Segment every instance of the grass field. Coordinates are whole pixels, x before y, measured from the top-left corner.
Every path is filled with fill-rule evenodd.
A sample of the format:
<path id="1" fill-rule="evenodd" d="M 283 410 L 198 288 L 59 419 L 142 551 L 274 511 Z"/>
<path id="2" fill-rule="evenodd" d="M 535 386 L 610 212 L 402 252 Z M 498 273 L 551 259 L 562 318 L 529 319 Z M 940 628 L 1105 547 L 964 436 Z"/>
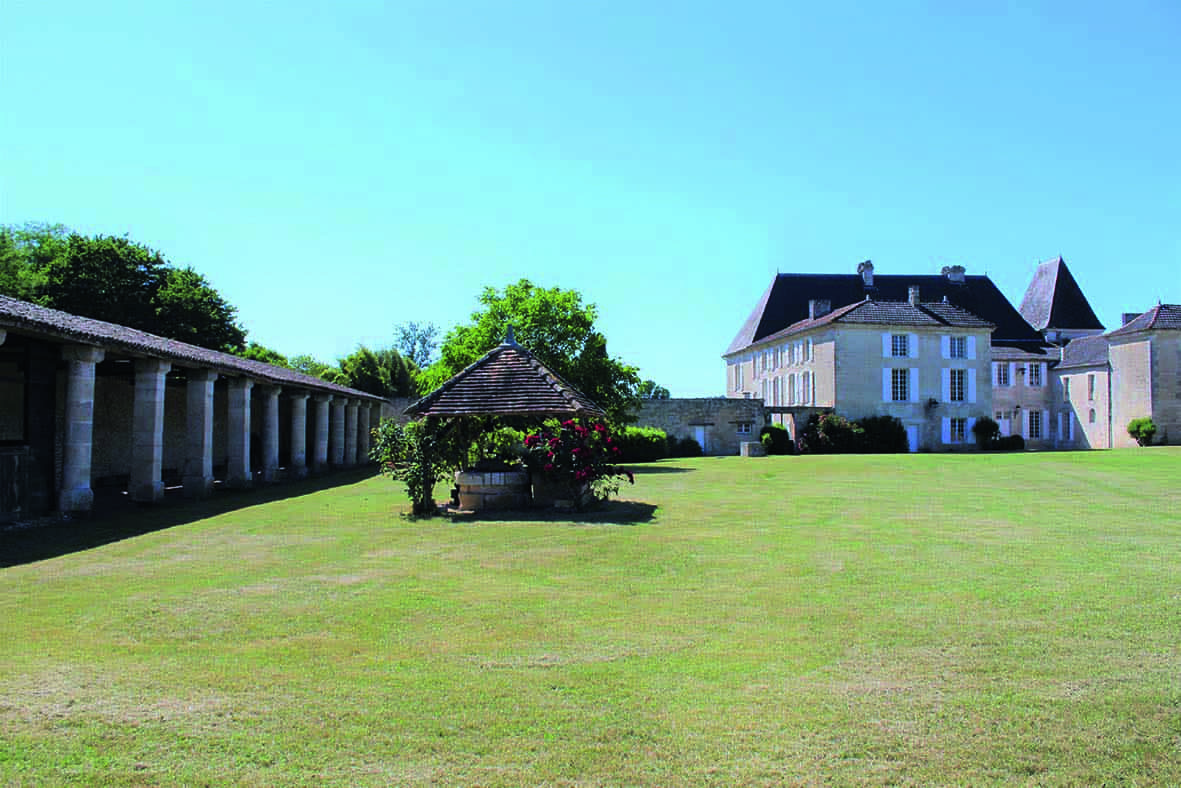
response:
<path id="1" fill-rule="evenodd" d="M 575 520 L 411 521 L 401 489 L 379 477 L 331 489 L 289 487 L 286 500 L 256 493 L 219 503 L 144 512 L 107 544 L 0 569 L 0 784 L 500 785 L 859 784 L 1181 784 L 1181 449 L 1090 453 L 675 460 L 644 468 L 623 495 L 637 503 Z M 29 533 L 0 537 L 12 563 L 29 548 Z"/>

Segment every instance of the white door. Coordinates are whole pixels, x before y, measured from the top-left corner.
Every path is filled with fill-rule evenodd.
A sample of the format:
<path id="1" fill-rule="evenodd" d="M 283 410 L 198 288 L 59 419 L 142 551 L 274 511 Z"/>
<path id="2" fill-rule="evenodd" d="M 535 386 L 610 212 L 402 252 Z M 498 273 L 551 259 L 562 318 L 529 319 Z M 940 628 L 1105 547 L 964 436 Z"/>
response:
<path id="1" fill-rule="evenodd" d="M 695 438 L 697 442 L 701 447 L 703 454 L 708 454 L 709 450 L 706 439 L 706 426 L 694 426 L 695 434 Z"/>
<path id="2" fill-rule="evenodd" d="M 1007 418 L 998 420 L 999 434 L 1002 437 L 1008 437 L 1011 433 L 1011 420 Z"/>
<path id="3" fill-rule="evenodd" d="M 909 425 L 905 427 L 906 431 L 909 452 L 914 453 L 918 451 L 919 431 L 919 427 L 916 425 Z"/>

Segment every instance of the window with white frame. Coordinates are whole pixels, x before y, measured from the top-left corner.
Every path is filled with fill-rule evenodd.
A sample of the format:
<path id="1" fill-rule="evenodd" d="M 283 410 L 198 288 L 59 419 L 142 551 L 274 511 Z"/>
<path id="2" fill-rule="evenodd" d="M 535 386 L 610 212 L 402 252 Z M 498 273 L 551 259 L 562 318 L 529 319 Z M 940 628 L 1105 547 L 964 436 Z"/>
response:
<path id="1" fill-rule="evenodd" d="M 949 438 L 951 443 L 964 443 L 966 434 L 967 424 L 967 419 L 962 417 L 955 417 L 950 419 L 949 430 Z"/>
<path id="2" fill-rule="evenodd" d="M 966 370 L 962 369 L 949 369 L 949 400 L 955 402 L 961 402 L 965 401 L 966 393 Z"/>
<path id="3" fill-rule="evenodd" d="M 1006 363 L 999 363 L 995 365 L 996 372 L 995 379 L 995 385 L 999 387 L 1008 387 L 1011 385 L 1010 378 L 1010 366 Z"/>
<path id="4" fill-rule="evenodd" d="M 797 401 L 796 378 L 795 374 L 788 375 L 788 405 L 795 405 Z"/>
<path id="5" fill-rule="evenodd" d="M 909 370 L 904 368 L 896 368 L 891 370 L 891 400 L 895 402 L 904 402 L 909 401 Z"/>
<path id="6" fill-rule="evenodd" d="M 1043 435 L 1042 412 L 1035 410 L 1030 410 L 1028 413 L 1029 425 L 1029 439 L 1041 439 Z"/>
<path id="7" fill-rule="evenodd" d="M 1039 387 L 1043 385 L 1042 370 L 1042 365 L 1039 363 L 1030 363 L 1028 366 L 1028 372 L 1027 385 L 1031 387 Z"/>
<path id="8" fill-rule="evenodd" d="M 811 373 L 805 371 L 802 376 L 803 384 L 803 402 L 806 404 L 811 402 Z"/>
<path id="9" fill-rule="evenodd" d="M 752 433 L 752 426 L 753 426 L 751 422 L 738 422 L 736 425 L 736 432 L 739 434 L 748 435 Z"/>
<path id="10" fill-rule="evenodd" d="M 1062 379 L 1063 394 L 1063 398 L 1065 402 L 1070 402 L 1070 379 L 1064 376 Z"/>
<path id="11" fill-rule="evenodd" d="M 1089 409 L 1088 416 L 1088 422 L 1092 424 L 1096 423 L 1096 412 L 1094 408 Z"/>
<path id="12" fill-rule="evenodd" d="M 949 338 L 949 357 L 955 359 L 962 359 L 967 357 L 967 338 L 962 336 L 953 336 Z"/>
<path id="13" fill-rule="evenodd" d="M 1095 374 L 1088 374 L 1087 383 L 1088 381 L 1088 401 L 1094 400 L 1095 386 Z"/>
<path id="14" fill-rule="evenodd" d="M 902 358 L 908 357 L 909 343 L 909 337 L 905 334 L 895 334 L 891 336 L 891 357 Z"/>
<path id="15" fill-rule="evenodd" d="M 813 340 L 809 338 L 806 343 L 807 361 L 814 361 L 814 347 Z"/>

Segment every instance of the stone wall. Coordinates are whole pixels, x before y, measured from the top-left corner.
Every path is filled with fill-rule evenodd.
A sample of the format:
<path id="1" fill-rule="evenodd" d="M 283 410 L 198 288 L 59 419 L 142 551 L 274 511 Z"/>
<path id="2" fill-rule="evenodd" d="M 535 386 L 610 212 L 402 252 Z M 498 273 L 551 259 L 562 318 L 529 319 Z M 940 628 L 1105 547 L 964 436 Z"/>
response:
<path id="1" fill-rule="evenodd" d="M 710 398 L 678 398 L 663 400 L 644 400 L 636 425 L 656 427 L 677 438 L 691 437 L 704 442 L 705 453 L 712 455 L 738 455 L 740 442 L 758 439 L 759 429 L 766 423 L 762 400 L 714 397 Z M 740 425 L 749 425 L 750 433 L 739 433 Z"/>

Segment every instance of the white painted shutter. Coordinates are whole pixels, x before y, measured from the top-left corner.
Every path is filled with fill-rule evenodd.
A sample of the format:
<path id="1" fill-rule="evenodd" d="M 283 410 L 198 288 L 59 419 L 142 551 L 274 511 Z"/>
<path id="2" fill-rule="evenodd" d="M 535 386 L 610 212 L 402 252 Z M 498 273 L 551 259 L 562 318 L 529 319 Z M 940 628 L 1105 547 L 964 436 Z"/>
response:
<path id="1" fill-rule="evenodd" d="M 1048 366 L 1046 362 L 1042 362 L 1038 365 L 1041 367 L 1041 373 L 1040 380 L 1042 386 L 1048 386 L 1048 380 L 1047 376 L 1048 372 Z"/>
<path id="2" fill-rule="evenodd" d="M 816 405 L 816 391 L 815 374 L 811 374 L 809 379 L 811 388 L 810 393 L 811 402 Z"/>
<path id="3" fill-rule="evenodd" d="M 976 337 L 969 336 L 966 341 L 967 349 L 967 355 L 968 359 L 972 360 L 976 359 Z"/>
<path id="4" fill-rule="evenodd" d="M 1022 413 L 1022 431 L 1021 433 L 1024 438 L 1028 440 L 1029 436 L 1029 415 L 1030 411 L 1027 410 Z"/>
<path id="5" fill-rule="evenodd" d="M 882 335 L 882 349 L 883 357 L 887 358 L 891 357 L 891 336 L 888 332 Z"/>
<path id="6" fill-rule="evenodd" d="M 998 367 L 1000 366 L 998 362 L 992 362 L 991 383 L 992 381 L 993 386 L 996 386 L 998 382 Z"/>
<path id="7" fill-rule="evenodd" d="M 950 369 L 945 367 L 941 369 L 941 398 L 944 403 L 950 402 Z"/>
<path id="8" fill-rule="evenodd" d="M 882 370 L 883 375 L 882 380 L 882 398 L 884 402 L 891 402 L 892 390 L 891 386 L 892 380 L 892 371 L 889 367 Z"/>
<path id="9" fill-rule="evenodd" d="M 908 376 L 909 402 L 918 402 L 919 394 L 919 370 L 916 366 L 909 369 Z"/>
<path id="10" fill-rule="evenodd" d="M 968 401 L 974 404 L 977 400 L 977 370 L 971 367 L 968 371 Z"/>
<path id="11" fill-rule="evenodd" d="M 971 418 L 971 417 L 966 420 L 965 435 L 965 442 L 973 441 L 974 435 L 972 431 L 976 422 L 976 418 Z"/>
<path id="12" fill-rule="evenodd" d="M 1046 439 L 1048 437 L 1049 415 L 1049 410 L 1043 410 L 1042 413 L 1041 423 L 1042 425 L 1042 439 Z"/>
<path id="13" fill-rule="evenodd" d="M 919 343 L 917 334 L 910 334 L 908 337 L 908 355 L 912 358 L 919 358 Z"/>
<path id="14" fill-rule="evenodd" d="M 944 417 L 942 421 L 941 429 L 942 443 L 949 444 L 951 440 L 950 418 Z"/>
<path id="15" fill-rule="evenodd" d="M 951 338 L 945 335 L 940 337 L 941 347 L 941 355 L 943 359 L 950 359 L 950 342 Z"/>
<path id="16" fill-rule="evenodd" d="M 1016 386 L 1016 362 L 1010 362 L 1009 367 L 1009 386 Z"/>

